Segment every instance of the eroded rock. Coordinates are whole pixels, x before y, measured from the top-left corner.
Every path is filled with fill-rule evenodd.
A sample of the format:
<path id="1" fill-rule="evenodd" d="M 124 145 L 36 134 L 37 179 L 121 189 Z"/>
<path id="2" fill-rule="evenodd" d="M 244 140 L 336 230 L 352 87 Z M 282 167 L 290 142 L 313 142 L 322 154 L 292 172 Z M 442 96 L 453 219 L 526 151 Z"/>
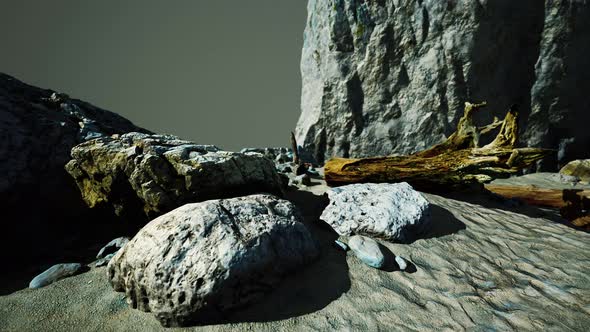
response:
<path id="1" fill-rule="evenodd" d="M 281 181 L 275 169 L 273 161 L 256 153 L 241 153 L 222 151 L 212 145 L 198 145 L 170 135 L 151 135 L 136 133 L 128 133 L 117 138 L 103 137 L 81 144 L 72 149 L 72 160 L 66 165 L 66 169 L 76 181 L 84 199 L 89 206 L 93 207 L 106 204 L 112 207 L 117 215 L 133 219 L 151 218 L 160 215 L 186 203 L 259 192 L 282 194 Z"/>
<path id="2" fill-rule="evenodd" d="M 164 326 L 175 326 L 207 322 L 218 319 L 220 314 L 255 301 L 275 286 L 282 276 L 288 272 L 302 267 L 313 260 L 320 253 L 317 245 L 304 225 L 300 222 L 301 218 L 293 204 L 270 195 L 253 195 L 236 198 L 215 200 L 185 205 L 150 222 L 112 259 L 108 266 L 108 275 L 114 290 L 125 291 L 130 306 L 145 311 L 151 311 Z"/>
<path id="3" fill-rule="evenodd" d="M 349 235 L 358 234 L 372 236 L 399 242 L 408 242 L 413 240 L 429 228 L 430 220 L 429 203 L 420 193 L 416 191 L 407 183 L 381 184 L 367 183 L 363 184 L 354 184 L 333 188 L 327 191 L 330 202 L 319 218 L 325 221 L 340 235 Z"/>

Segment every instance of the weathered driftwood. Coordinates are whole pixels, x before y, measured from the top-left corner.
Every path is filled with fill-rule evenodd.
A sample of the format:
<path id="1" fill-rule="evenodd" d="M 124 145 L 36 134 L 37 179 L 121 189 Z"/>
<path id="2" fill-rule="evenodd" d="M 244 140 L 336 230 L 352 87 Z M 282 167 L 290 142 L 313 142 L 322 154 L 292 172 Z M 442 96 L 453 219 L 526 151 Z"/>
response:
<path id="1" fill-rule="evenodd" d="M 363 182 L 408 182 L 416 187 L 424 189 L 445 186 L 461 186 L 485 183 L 497 178 L 505 177 L 531 165 L 545 156 L 553 150 L 534 148 L 515 148 L 518 131 L 518 113 L 516 107 L 512 106 L 503 121 L 495 120 L 492 124 L 478 128 L 473 122 L 473 113 L 486 105 L 486 103 L 474 104 L 466 102 L 463 116 L 459 121 L 456 131 L 446 141 L 427 150 L 406 156 L 392 156 L 357 159 L 332 158 L 324 166 L 326 182 L 330 185 L 339 185 Z M 500 131 L 492 142 L 482 147 L 478 147 L 480 134 L 493 130 L 500 126 Z"/>
<path id="2" fill-rule="evenodd" d="M 590 190 L 554 189 L 541 188 L 534 186 L 522 186 L 494 185 L 488 184 L 484 186 L 489 191 L 507 198 L 513 198 L 521 200 L 530 205 L 557 208 L 561 208 L 570 205 L 580 206 L 582 199 L 589 200 L 590 198 Z"/>
<path id="3" fill-rule="evenodd" d="M 290 138 L 291 142 L 291 145 L 293 153 L 293 157 L 292 162 L 297 165 L 300 163 L 300 159 L 299 157 L 297 141 L 296 140 L 295 135 L 292 131 L 291 134 Z"/>

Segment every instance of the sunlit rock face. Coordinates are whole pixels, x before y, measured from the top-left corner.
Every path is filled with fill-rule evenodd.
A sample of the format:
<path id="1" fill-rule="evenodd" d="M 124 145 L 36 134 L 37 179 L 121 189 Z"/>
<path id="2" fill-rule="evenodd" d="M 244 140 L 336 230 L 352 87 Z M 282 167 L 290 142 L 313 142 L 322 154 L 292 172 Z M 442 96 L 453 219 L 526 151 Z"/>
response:
<path id="1" fill-rule="evenodd" d="M 583 147 L 590 145 L 590 132 L 584 129 L 590 102 L 584 95 L 590 76 L 590 58 L 586 56 L 590 50 L 590 4 L 582 1 L 541 1 L 535 0 L 513 1 L 432 1 L 408 0 L 404 1 L 310 0 L 301 62 L 302 82 L 302 111 L 296 130 L 298 142 L 313 153 L 318 163 L 334 155 L 349 157 L 412 153 L 439 142 L 452 132 L 460 116 L 465 101 L 488 101 L 489 106 L 478 114 L 476 121 L 482 124 L 491 123 L 494 116 L 503 117 L 509 106 L 516 103 L 521 107 L 521 145 L 552 148 L 560 151 L 543 162 L 541 167 L 554 169 L 560 163 L 584 156 Z"/>

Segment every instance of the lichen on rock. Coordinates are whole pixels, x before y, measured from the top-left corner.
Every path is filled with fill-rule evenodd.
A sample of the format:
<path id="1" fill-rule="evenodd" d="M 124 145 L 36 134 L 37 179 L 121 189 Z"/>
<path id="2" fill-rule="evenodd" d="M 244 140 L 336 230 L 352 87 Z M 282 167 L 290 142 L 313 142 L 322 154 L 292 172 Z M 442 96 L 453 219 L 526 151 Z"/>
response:
<path id="1" fill-rule="evenodd" d="M 239 153 L 223 151 L 212 145 L 200 145 L 169 135 L 151 135 L 136 133 L 130 133 L 119 136 L 102 137 L 79 145 L 72 149 L 72 160 L 66 165 L 66 169 L 75 180 L 86 203 L 92 207 L 106 204 L 112 206 L 117 215 L 135 219 L 152 218 L 187 203 L 259 192 L 282 194 L 281 181 L 271 160 L 257 153 Z"/>

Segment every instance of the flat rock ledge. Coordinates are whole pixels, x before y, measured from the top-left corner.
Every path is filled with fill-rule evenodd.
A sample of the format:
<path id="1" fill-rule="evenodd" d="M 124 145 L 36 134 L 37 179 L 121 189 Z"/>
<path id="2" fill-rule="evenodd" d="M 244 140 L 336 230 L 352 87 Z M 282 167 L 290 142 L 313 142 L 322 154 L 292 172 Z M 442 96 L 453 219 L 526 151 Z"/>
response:
<path id="1" fill-rule="evenodd" d="M 274 288 L 284 274 L 304 266 L 314 260 L 319 254 L 319 247 L 303 224 L 296 208 L 292 203 L 270 195 L 253 195 L 236 198 L 215 200 L 185 205 L 150 222 L 122 249 L 115 256 L 108 265 L 108 278 L 115 291 L 124 291 L 131 307 L 152 312 L 163 326 L 181 326 L 217 322 L 227 311 L 252 303 Z"/>
<path id="2" fill-rule="evenodd" d="M 327 191 L 330 203 L 321 214 L 320 219 L 325 221 L 339 234 L 343 236 L 356 235 L 366 235 L 396 242 L 411 242 L 428 229 L 430 222 L 430 209 L 429 204 L 422 194 L 414 190 L 409 184 L 404 182 L 392 184 L 376 184 L 370 183 L 354 184 L 333 188 Z"/>
<path id="3" fill-rule="evenodd" d="M 102 137 L 80 144 L 72 149 L 72 159 L 66 166 L 66 170 L 75 180 L 86 203 L 91 207 L 104 204 L 112 206 L 117 215 L 130 219 L 149 219 L 158 216 L 184 204 L 218 198 L 233 197 L 262 192 L 282 195 L 281 182 L 272 161 L 257 153 L 242 153 L 223 151 L 212 145 L 200 145 L 169 135 L 151 135 L 136 133 L 129 133 L 121 136 Z"/>

